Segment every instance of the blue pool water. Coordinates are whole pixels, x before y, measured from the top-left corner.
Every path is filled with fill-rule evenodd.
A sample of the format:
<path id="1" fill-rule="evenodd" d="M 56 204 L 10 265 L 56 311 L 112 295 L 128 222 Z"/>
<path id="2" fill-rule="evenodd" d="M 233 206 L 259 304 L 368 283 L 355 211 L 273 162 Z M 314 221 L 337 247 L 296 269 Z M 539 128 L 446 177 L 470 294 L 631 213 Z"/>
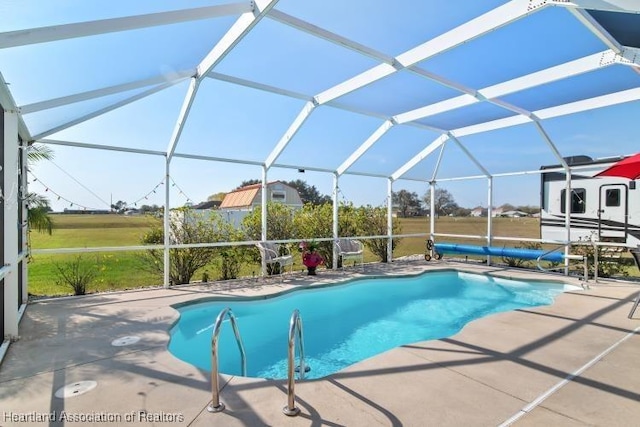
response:
<path id="1" fill-rule="evenodd" d="M 401 345 L 454 335 L 470 321 L 495 313 L 521 308 L 552 304 L 554 297 L 566 290 L 576 288 L 554 282 L 524 282 L 451 271 L 425 273 L 418 276 L 358 280 L 342 285 L 296 291 L 272 298 L 246 301 L 212 301 L 180 307 L 180 320 L 172 328 L 169 349 L 175 356 L 204 370 L 211 369 L 211 337 L 214 321 L 221 310 L 229 306 L 236 316 L 247 354 L 247 376 L 282 379 L 286 377 L 289 320 L 294 309 L 299 309 L 303 322 L 306 364 L 312 368 L 305 378 L 320 378 L 340 370 L 357 362 Z M 228 319 L 222 325 L 219 342 L 219 366 L 222 373 L 237 375 L 241 374 L 239 352 Z"/>

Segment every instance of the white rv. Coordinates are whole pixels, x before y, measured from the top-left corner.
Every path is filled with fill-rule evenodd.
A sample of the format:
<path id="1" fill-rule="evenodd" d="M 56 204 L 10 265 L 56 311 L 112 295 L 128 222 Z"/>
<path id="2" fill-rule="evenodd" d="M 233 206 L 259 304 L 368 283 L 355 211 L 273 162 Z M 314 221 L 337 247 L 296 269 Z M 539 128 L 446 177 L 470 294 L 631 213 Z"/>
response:
<path id="1" fill-rule="evenodd" d="M 640 188 L 636 188 L 637 182 L 625 178 L 611 177 L 593 177 L 622 158 L 592 159 L 586 155 L 564 158 L 572 168 L 571 181 L 570 232 L 572 241 L 589 239 L 593 234 L 599 241 L 623 243 L 630 247 L 637 247 L 640 243 Z M 564 172 L 551 172 L 541 173 L 541 238 L 562 241 L 566 239 L 565 218 L 567 210 L 565 204 L 566 184 Z M 540 169 L 558 169 L 560 165 L 544 166 Z"/>

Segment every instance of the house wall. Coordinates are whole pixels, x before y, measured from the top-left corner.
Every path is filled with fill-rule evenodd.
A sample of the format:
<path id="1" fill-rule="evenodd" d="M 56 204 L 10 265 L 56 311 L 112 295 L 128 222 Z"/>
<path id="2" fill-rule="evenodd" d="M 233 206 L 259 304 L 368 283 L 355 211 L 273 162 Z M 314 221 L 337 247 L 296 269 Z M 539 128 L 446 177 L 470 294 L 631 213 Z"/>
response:
<path id="1" fill-rule="evenodd" d="M 287 205 L 297 207 L 302 207 L 303 205 L 302 201 L 296 189 L 285 184 L 281 183 L 268 184 L 267 191 L 267 200 L 270 202 L 280 202 Z M 261 205 L 261 196 L 262 190 L 259 190 L 254 198 L 252 202 L 252 207 L 254 208 Z"/>

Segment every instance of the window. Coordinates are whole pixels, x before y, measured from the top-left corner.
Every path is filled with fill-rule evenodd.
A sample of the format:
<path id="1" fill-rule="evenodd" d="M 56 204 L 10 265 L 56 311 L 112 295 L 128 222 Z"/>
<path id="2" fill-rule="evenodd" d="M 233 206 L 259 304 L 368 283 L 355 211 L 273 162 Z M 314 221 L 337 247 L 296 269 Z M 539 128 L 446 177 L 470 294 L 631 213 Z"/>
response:
<path id="1" fill-rule="evenodd" d="M 273 201 L 284 202 L 282 203 L 286 202 L 286 193 L 283 191 L 272 191 L 271 196 L 271 198 Z"/>
<path id="2" fill-rule="evenodd" d="M 605 205 L 608 207 L 613 207 L 620 206 L 621 202 L 621 200 L 620 193 L 621 195 L 620 189 L 608 189 L 606 190 L 605 201 Z"/>
<path id="3" fill-rule="evenodd" d="M 572 189 L 571 202 L 571 213 L 585 213 L 586 209 L 586 189 L 575 188 L 577 189 Z M 561 192 L 561 213 L 566 213 L 566 191 L 564 188 Z"/>

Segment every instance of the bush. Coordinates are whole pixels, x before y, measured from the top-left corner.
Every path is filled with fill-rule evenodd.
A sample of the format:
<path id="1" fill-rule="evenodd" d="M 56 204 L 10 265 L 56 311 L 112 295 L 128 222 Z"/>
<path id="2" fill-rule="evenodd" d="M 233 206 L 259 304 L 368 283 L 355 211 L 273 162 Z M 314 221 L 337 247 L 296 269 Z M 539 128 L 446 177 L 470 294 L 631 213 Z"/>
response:
<path id="1" fill-rule="evenodd" d="M 520 258 L 504 256 L 502 256 L 502 261 L 510 267 L 515 268 L 526 268 L 535 267 L 534 262 Z M 515 246 L 514 248 L 517 249 L 538 250 L 542 250 L 542 245 L 537 242 L 523 242 L 523 244 L 519 246 Z"/>
<path id="2" fill-rule="evenodd" d="M 611 258 L 609 253 L 601 246 L 597 246 L 598 252 L 598 277 L 628 276 L 628 272 L 625 264 L 621 258 Z M 586 244 L 584 245 L 576 245 L 572 247 L 572 251 L 574 254 L 586 256 L 588 260 L 588 272 L 590 277 L 594 277 L 595 269 L 594 246 L 590 244 Z M 589 239 L 578 239 L 581 241 L 589 241 Z"/>
<path id="3" fill-rule="evenodd" d="M 354 213 L 355 221 L 358 234 L 363 236 L 382 235 L 387 235 L 387 209 L 384 207 L 377 207 L 368 206 L 357 208 Z M 386 237 L 379 239 L 367 239 L 363 241 L 364 246 L 368 248 L 372 253 L 378 257 L 381 262 L 387 262 L 388 258 L 388 247 Z M 393 234 L 401 234 L 402 230 L 398 221 L 395 217 L 392 223 Z M 392 251 L 402 239 L 394 238 L 392 242 Z"/>
<path id="4" fill-rule="evenodd" d="M 207 218 L 200 214 L 194 213 L 193 209 L 183 208 L 172 211 L 169 226 L 170 244 L 211 243 L 225 240 L 220 240 L 225 233 L 219 230 L 224 230 L 225 222 L 217 215 Z M 189 283 L 192 277 L 198 269 L 203 268 L 213 260 L 216 251 L 212 248 L 200 247 L 170 249 L 170 281 L 174 284 L 184 284 Z M 142 258 L 143 264 L 147 270 L 162 275 L 164 271 L 164 251 L 160 249 L 152 249 L 145 252 Z M 143 244 L 164 244 L 164 234 L 162 226 L 158 225 L 145 234 L 141 240 Z"/>
<path id="5" fill-rule="evenodd" d="M 296 237 L 297 232 L 294 223 L 294 216 L 296 215 L 292 207 L 279 203 L 267 202 L 267 240 L 288 240 Z M 243 239 L 260 241 L 262 232 L 261 209 L 255 209 L 243 219 L 242 224 Z M 243 260 L 249 260 L 254 263 L 261 264 L 261 256 L 258 248 L 243 248 L 243 252 L 235 252 L 236 256 L 241 256 Z M 267 274 L 272 275 L 280 273 L 278 265 L 267 265 Z"/>
<path id="6" fill-rule="evenodd" d="M 84 260 L 82 255 L 78 255 L 70 261 L 63 263 L 56 263 L 55 267 L 57 271 L 56 276 L 56 284 L 60 286 L 70 287 L 74 291 L 74 295 L 85 295 L 86 293 L 87 287 L 97 276 L 99 269 L 98 263 L 92 263 Z"/>

